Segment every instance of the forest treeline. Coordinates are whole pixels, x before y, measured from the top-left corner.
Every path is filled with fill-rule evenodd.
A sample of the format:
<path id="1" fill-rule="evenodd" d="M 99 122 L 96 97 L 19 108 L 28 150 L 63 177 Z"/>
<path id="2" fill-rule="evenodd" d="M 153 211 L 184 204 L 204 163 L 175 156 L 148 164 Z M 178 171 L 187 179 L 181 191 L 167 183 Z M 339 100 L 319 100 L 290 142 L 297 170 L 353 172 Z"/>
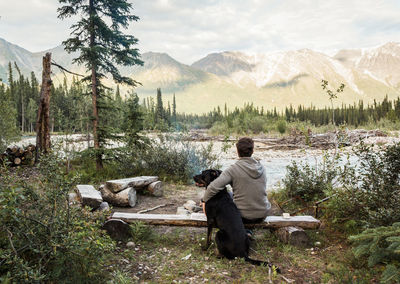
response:
<path id="1" fill-rule="evenodd" d="M 134 127 L 138 130 L 157 130 L 164 131 L 187 130 L 193 128 L 202 128 L 211 129 L 218 133 L 232 132 L 241 133 L 252 133 L 269 132 L 272 126 L 277 127 L 279 132 L 285 132 L 285 127 L 278 127 L 284 123 L 300 121 L 316 126 L 320 126 L 332 124 L 332 108 L 317 108 L 313 106 L 287 106 L 284 111 L 255 106 L 251 103 L 247 103 L 242 107 L 236 107 L 232 110 L 225 105 L 222 110 L 219 106 L 212 111 L 204 114 L 192 114 L 178 113 L 174 94 L 172 102 L 163 100 L 161 89 L 157 89 L 155 97 L 149 97 L 139 100 L 133 89 L 123 97 L 117 85 L 116 89 L 105 89 L 105 95 L 103 100 L 99 102 L 101 106 L 100 120 L 105 132 L 120 133 L 128 130 L 127 127 Z M 0 96 L 2 104 L 2 128 L 6 128 L 12 134 L 34 131 L 40 94 L 40 88 L 39 83 L 33 72 L 28 76 L 23 75 L 16 64 L 9 63 L 8 85 L 0 84 Z M 66 79 L 52 87 L 50 110 L 51 132 L 86 133 L 91 133 L 91 104 L 90 91 L 78 78 L 72 77 L 72 83 L 68 84 Z M 356 127 L 371 123 L 376 123 L 383 119 L 395 122 L 400 120 L 400 98 L 390 101 L 386 95 L 383 101 L 375 101 L 371 104 L 365 105 L 363 101 L 349 105 L 344 104 L 334 109 L 335 124 L 340 125 L 348 125 Z M 126 121 L 133 116 L 135 122 Z"/>

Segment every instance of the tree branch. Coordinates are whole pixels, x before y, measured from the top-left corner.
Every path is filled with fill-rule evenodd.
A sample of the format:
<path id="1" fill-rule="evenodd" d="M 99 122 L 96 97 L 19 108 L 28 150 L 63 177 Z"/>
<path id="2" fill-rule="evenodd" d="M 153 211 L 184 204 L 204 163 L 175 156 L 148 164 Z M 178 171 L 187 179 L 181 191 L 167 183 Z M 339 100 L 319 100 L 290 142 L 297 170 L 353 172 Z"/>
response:
<path id="1" fill-rule="evenodd" d="M 51 64 L 57 67 L 63 71 L 64 71 L 73 75 L 84 77 L 84 75 L 78 74 L 70 71 L 61 66 L 55 62 L 53 62 L 55 61 L 51 62 Z"/>

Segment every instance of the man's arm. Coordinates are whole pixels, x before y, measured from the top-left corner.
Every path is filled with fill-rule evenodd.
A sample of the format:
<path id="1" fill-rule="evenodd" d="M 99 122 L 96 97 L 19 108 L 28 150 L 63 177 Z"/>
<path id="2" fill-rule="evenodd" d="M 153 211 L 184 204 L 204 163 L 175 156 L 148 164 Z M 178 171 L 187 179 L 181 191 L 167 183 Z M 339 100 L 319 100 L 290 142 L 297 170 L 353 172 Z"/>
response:
<path id="1" fill-rule="evenodd" d="M 207 202 L 210 199 L 220 191 L 224 189 L 226 185 L 231 184 L 232 180 L 231 176 L 227 170 L 226 170 L 222 172 L 222 173 L 219 177 L 209 184 L 206 190 L 202 199 L 203 202 Z"/>

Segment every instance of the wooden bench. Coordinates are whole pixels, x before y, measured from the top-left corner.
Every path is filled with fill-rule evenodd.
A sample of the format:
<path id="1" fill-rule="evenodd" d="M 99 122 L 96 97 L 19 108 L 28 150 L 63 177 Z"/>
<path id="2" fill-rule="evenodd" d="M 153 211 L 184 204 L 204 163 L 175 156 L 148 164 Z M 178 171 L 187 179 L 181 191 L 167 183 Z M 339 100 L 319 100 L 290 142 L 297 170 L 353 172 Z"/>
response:
<path id="1" fill-rule="evenodd" d="M 206 216 L 202 213 L 194 213 L 186 215 L 168 214 L 148 214 L 132 213 L 114 212 L 105 225 L 105 229 L 111 234 L 120 234 L 127 235 L 129 231 L 129 225 L 126 223 L 132 223 L 138 221 L 151 225 L 177 226 L 200 227 L 207 227 Z M 288 218 L 284 218 L 281 216 L 267 216 L 263 223 L 251 224 L 245 224 L 245 228 L 271 228 L 281 241 L 300 247 L 308 246 L 310 241 L 304 229 L 318 229 L 321 224 L 320 221 L 311 216 L 291 216 Z"/>
<path id="2" fill-rule="evenodd" d="M 144 214 L 132 213 L 114 212 L 111 217 L 111 219 L 118 219 L 130 223 L 137 221 L 141 221 L 147 224 L 154 225 L 182 226 L 207 227 L 206 218 L 205 214 L 201 213 L 194 213 L 186 215 L 166 214 Z M 257 227 L 262 228 L 278 228 L 292 226 L 296 226 L 305 229 L 318 229 L 321 223 L 320 221 L 311 216 L 292 216 L 288 218 L 284 218 L 281 216 L 267 216 L 263 223 L 253 224 L 246 224 L 246 228 L 253 228 Z"/>

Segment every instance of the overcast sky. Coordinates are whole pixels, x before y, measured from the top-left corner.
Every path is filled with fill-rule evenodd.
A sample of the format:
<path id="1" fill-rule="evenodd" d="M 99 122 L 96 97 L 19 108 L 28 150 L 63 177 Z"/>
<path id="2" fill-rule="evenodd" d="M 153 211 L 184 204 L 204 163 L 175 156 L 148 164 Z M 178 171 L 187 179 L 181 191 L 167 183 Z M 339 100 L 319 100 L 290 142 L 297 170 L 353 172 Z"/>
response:
<path id="1" fill-rule="evenodd" d="M 140 17 L 139 21 L 131 25 L 127 32 L 136 36 L 139 40 L 139 48 L 141 52 L 151 51 L 165 52 L 181 62 L 190 64 L 212 52 L 231 51 L 241 51 L 249 53 L 308 48 L 330 53 L 343 48 L 371 47 L 391 41 L 400 41 L 400 0 L 200 0 L 133 0 L 134 14 Z M 56 10 L 59 5 L 57 0 L 0 0 L 0 37 L 33 52 L 45 50 L 57 46 L 69 36 L 69 27 L 73 21 L 58 20 Z"/>

